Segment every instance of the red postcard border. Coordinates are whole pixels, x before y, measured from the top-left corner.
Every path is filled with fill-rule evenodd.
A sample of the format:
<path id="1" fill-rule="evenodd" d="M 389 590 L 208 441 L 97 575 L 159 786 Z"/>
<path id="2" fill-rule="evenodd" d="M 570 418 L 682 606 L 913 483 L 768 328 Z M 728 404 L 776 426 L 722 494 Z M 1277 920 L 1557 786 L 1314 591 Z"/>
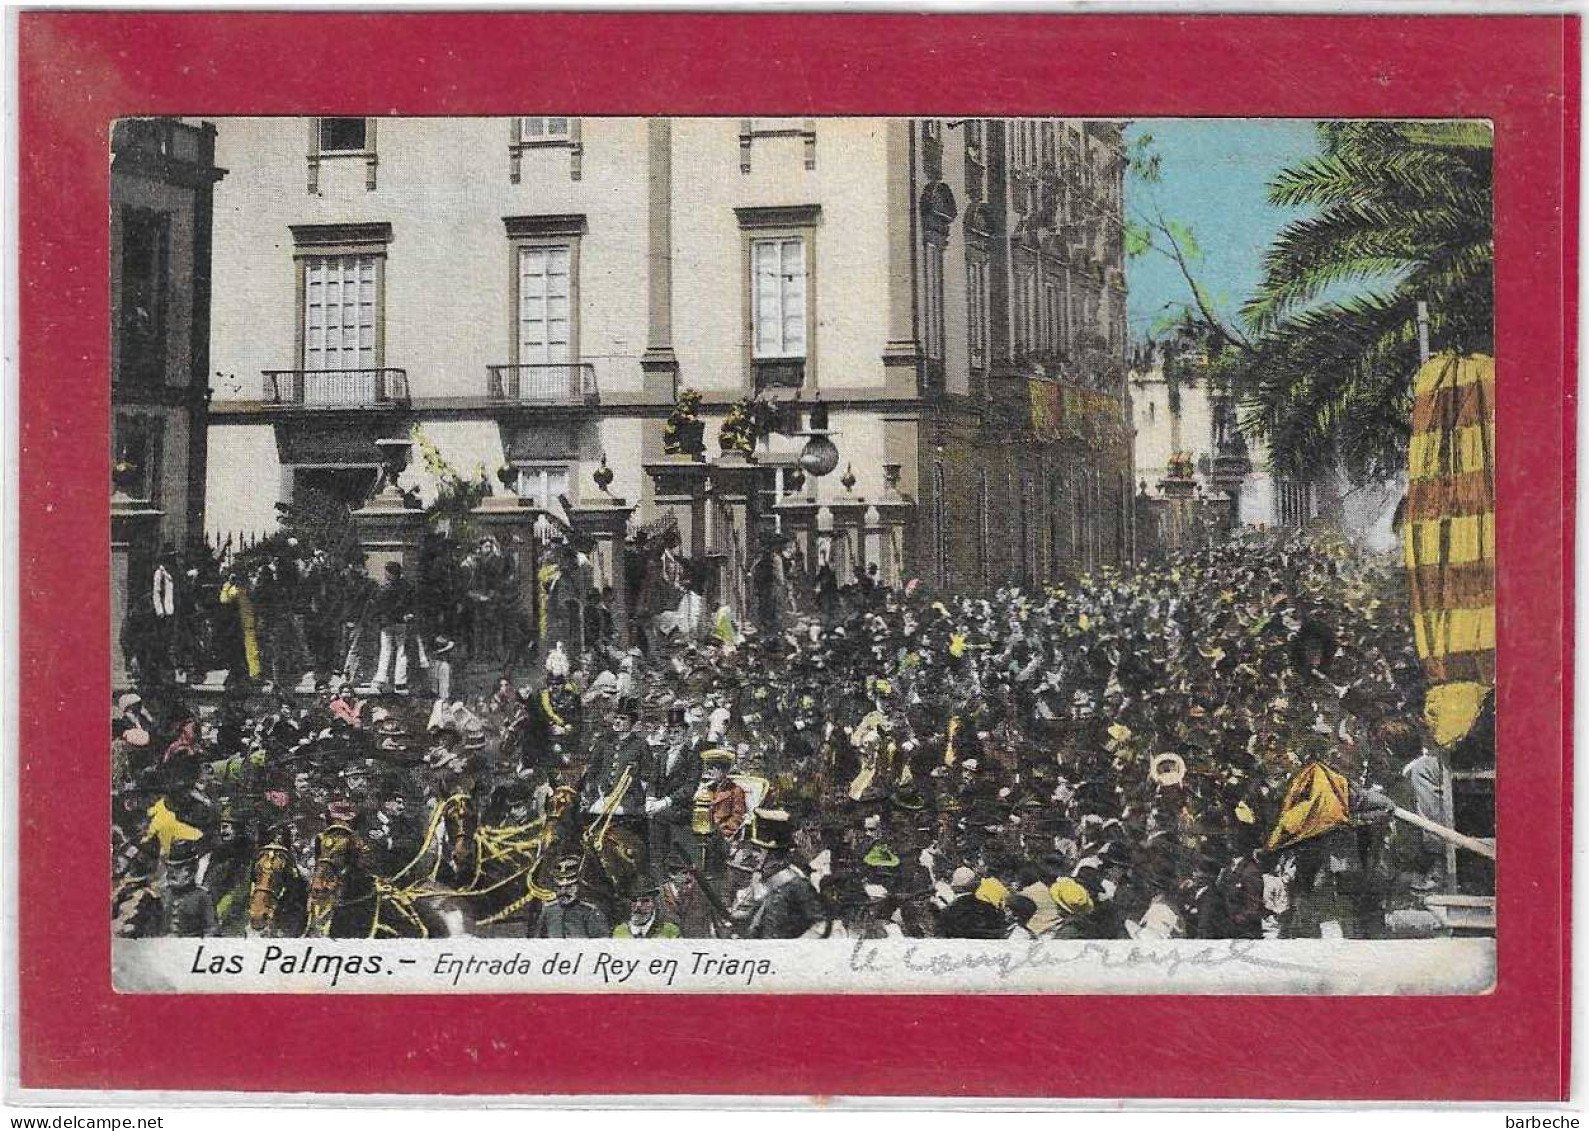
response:
<path id="1" fill-rule="evenodd" d="M 1576 275 L 1579 20 L 1575 17 L 767 14 L 134 13 L 33 11 L 19 14 L 20 350 L 19 1072 L 24 1089 L 135 1089 L 464 1094 L 676 1093 L 1477 1100 L 1562 1098 L 1568 1085 L 1573 497 Z M 1499 550 L 1500 980 L 1493 994 L 1468 998 L 692 996 L 284 997 L 119 996 L 111 990 L 106 905 L 108 595 L 98 563 L 108 561 L 108 123 L 129 114 L 506 114 L 545 104 L 580 113 L 1049 114 L 1112 116 L 1485 117 L 1497 125 Z"/>

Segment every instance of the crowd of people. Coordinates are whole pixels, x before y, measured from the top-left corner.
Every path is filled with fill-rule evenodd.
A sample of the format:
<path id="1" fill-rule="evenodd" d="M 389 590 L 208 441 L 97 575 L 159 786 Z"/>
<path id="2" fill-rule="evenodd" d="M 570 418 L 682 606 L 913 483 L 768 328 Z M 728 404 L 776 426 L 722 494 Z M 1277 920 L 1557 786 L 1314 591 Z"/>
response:
<path id="1" fill-rule="evenodd" d="M 346 575 L 377 613 L 369 660 L 346 665 L 324 644 L 324 676 L 305 685 L 251 665 L 206 707 L 166 671 L 118 697 L 112 724 L 117 932 L 124 935 L 245 934 L 258 850 L 283 846 L 302 875 L 312 874 L 330 828 L 358 845 L 361 865 L 380 878 L 406 875 L 418 858 L 446 853 L 434 814 L 451 798 L 467 798 L 484 835 L 528 846 L 523 906 L 488 929 L 553 937 L 950 938 L 1019 939 L 1370 937 L 1387 933 L 1387 916 L 1442 880 L 1444 855 L 1433 840 L 1385 821 L 1389 797 L 1429 814 L 1429 740 L 1418 721 L 1424 690 L 1397 565 L 1318 538 L 1243 535 L 1193 554 L 1051 587 L 947 595 L 914 581 L 892 589 L 865 572 L 844 588 L 822 578 L 770 616 L 704 618 L 704 631 L 663 631 L 676 612 L 639 601 L 630 639 L 541 623 L 529 649 L 496 651 L 478 637 L 460 644 L 422 619 L 427 587 L 387 568 L 380 584 Z M 1289 787 L 1312 766 L 1350 783 L 1354 813 L 1299 840 L 1274 837 Z M 395 659 L 416 644 L 403 697 Z M 572 821 L 576 838 L 552 839 L 547 830 Z"/>

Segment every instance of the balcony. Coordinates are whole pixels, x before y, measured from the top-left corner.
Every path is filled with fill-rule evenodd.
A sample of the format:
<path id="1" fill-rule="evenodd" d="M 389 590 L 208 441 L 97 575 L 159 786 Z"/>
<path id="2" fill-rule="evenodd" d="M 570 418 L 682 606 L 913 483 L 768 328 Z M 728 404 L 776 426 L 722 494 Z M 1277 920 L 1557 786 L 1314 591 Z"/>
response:
<path id="1" fill-rule="evenodd" d="M 391 368 L 365 368 L 359 369 L 305 370 L 264 370 L 264 402 L 270 407 L 339 410 L 343 409 L 407 409 L 410 403 L 406 370 Z"/>
<path id="2" fill-rule="evenodd" d="M 543 363 L 488 366 L 486 396 L 494 403 L 575 407 L 599 404 L 600 398 L 593 364 L 585 362 Z"/>

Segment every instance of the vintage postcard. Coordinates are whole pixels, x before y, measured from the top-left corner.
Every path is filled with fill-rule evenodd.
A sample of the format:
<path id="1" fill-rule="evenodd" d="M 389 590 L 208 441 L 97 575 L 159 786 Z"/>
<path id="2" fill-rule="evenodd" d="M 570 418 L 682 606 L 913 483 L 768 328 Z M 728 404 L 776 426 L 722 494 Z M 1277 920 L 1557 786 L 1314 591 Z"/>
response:
<path id="1" fill-rule="evenodd" d="M 20 710 L 15 823 L 22 1086 L 366 1094 L 1516 1098 L 1565 1089 L 1573 375 L 1576 21 L 1563 19 L 414 13 L 37 13 L 20 21 Z M 857 1058 L 858 1032 L 888 1048 Z"/>
<path id="2" fill-rule="evenodd" d="M 911 991 L 1479 993 L 1494 982 L 1493 130 L 1486 121 L 1133 120 L 975 116 L 936 117 L 143 118 L 118 120 L 110 136 L 114 424 L 112 813 L 116 986 L 123 991 Z"/>

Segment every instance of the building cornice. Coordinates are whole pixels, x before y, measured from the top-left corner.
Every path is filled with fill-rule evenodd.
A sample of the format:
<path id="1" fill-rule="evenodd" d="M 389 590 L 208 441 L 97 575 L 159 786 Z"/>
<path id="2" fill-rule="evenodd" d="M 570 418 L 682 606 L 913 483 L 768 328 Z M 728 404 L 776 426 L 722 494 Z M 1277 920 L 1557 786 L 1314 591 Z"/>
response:
<path id="1" fill-rule="evenodd" d="M 556 214 L 552 215 L 525 215 L 504 217 L 503 221 L 508 237 L 514 239 L 523 239 L 583 236 L 589 229 L 585 214 Z"/>
<path id="2" fill-rule="evenodd" d="M 382 254 L 393 239 L 393 226 L 389 221 L 288 225 L 294 241 L 296 254 Z"/>
<path id="3" fill-rule="evenodd" d="M 817 204 L 746 207 L 734 208 L 741 229 L 751 231 L 815 226 L 820 221 L 821 207 Z"/>

